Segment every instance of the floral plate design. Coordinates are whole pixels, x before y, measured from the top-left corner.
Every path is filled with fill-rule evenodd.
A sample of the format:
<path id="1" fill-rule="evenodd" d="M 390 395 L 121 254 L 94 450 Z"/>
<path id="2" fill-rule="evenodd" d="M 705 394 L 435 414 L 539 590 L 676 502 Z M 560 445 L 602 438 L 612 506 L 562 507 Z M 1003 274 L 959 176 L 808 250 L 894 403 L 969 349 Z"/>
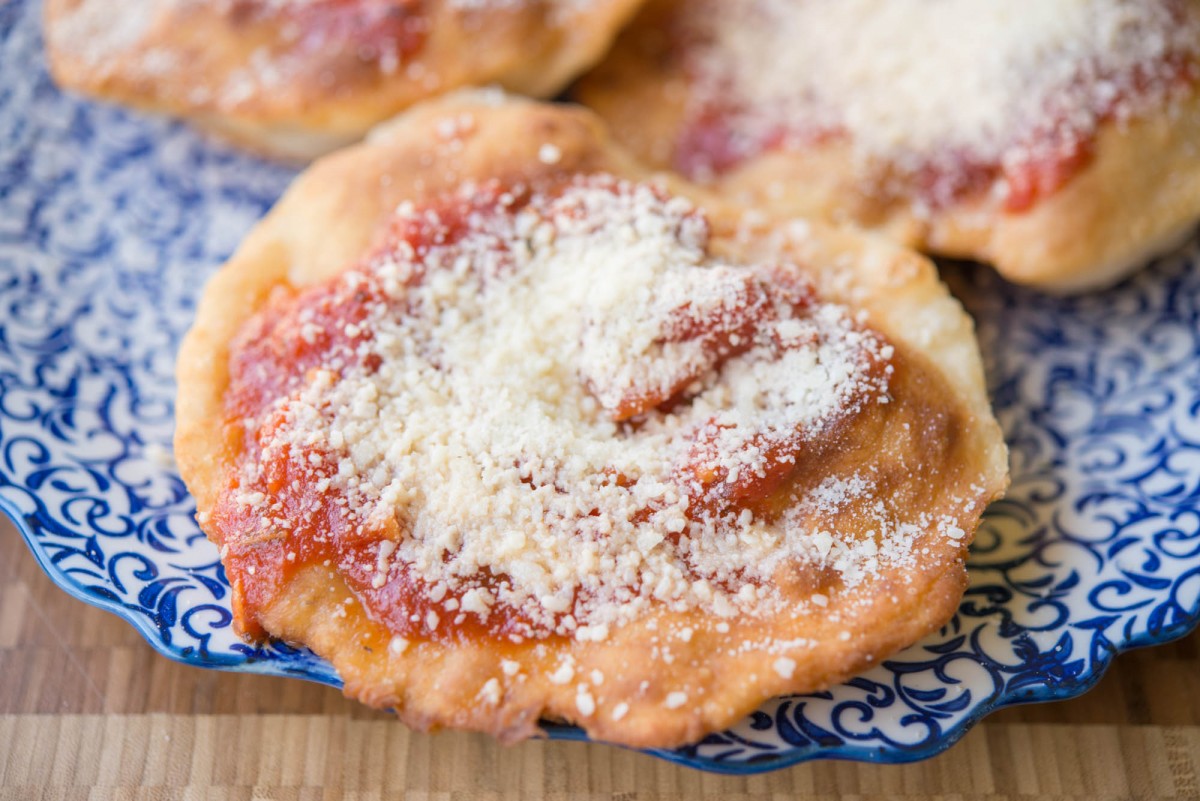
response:
<path id="1" fill-rule="evenodd" d="M 126 618 L 162 654 L 191 665 L 299 677 L 338 687 L 332 667 L 310 652 L 276 643 L 249 646 L 232 633 L 228 585 L 215 552 L 193 521 L 194 505 L 171 462 L 175 353 L 204 282 L 295 174 L 216 145 L 178 125 L 67 97 L 54 88 L 44 68 L 36 2 L 0 2 L 0 507 L 13 519 L 47 574 L 69 594 Z M 1011 287 L 983 269 L 949 269 L 948 277 L 977 319 L 997 413 L 1011 447 L 1013 483 L 1007 499 L 992 506 L 972 549 L 970 586 L 956 617 L 940 632 L 829 692 L 775 699 L 737 726 L 681 750 L 649 752 L 674 762 L 714 771 L 751 774 L 821 757 L 895 763 L 925 758 L 946 749 L 989 711 L 1008 704 L 1072 697 L 1090 688 L 1119 651 L 1180 637 L 1200 622 L 1200 243 L 1198 238 L 1112 291 L 1064 301 Z M 547 726 L 553 738 L 584 739 L 578 728 Z"/>

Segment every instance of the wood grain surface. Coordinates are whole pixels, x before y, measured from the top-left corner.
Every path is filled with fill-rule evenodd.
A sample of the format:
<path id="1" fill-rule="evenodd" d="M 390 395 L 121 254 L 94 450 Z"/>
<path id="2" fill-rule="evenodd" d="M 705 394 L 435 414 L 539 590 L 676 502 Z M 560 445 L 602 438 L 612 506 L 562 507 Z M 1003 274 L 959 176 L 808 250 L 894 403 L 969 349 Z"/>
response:
<path id="1" fill-rule="evenodd" d="M 994 714 L 943 755 L 911 766 L 881 766 L 842 762 L 811 763 L 755 777 L 714 776 L 613 747 L 541 741 L 506 748 L 476 734 L 414 734 L 389 717 L 343 699 L 338 691 L 301 681 L 220 672 L 178 665 L 156 654 L 127 623 L 69 597 L 45 578 L 13 526 L 0 520 L 0 801 L 35 799 L 169 799 L 313 801 L 331 799 L 493 800 L 592 799 L 639 801 L 646 799 L 991 799 L 1086 799 L 1175 798 L 1200 799 L 1200 632 L 1168 645 L 1124 654 L 1096 689 L 1074 701 L 1014 708 Z"/>

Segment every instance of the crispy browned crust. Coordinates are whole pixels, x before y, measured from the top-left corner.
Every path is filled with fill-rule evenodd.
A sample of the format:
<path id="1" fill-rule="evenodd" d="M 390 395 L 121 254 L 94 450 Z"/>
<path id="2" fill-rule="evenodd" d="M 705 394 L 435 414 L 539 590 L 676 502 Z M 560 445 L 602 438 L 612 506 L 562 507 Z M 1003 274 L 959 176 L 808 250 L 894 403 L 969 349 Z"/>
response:
<path id="1" fill-rule="evenodd" d="M 44 13 L 47 49 L 53 76 L 63 87 L 143 109 L 182 117 L 263 153 L 296 159 L 309 159 L 360 138 L 373 125 L 423 99 L 463 87 L 495 83 L 519 93 L 546 98 L 561 90 L 573 77 L 599 59 L 643 0 L 596 0 L 583 5 L 543 0 L 455 10 L 447 0 L 424 0 L 418 4 L 428 16 L 429 31 L 423 48 L 391 73 L 381 71 L 374 60 L 326 49 L 297 60 L 277 27 L 240 21 L 230 0 L 179 2 L 172 0 L 47 0 Z"/>
<path id="2" fill-rule="evenodd" d="M 732 619 L 728 633 L 717 632 L 714 619 L 664 610 L 615 630 L 605 642 L 549 641 L 545 644 L 486 641 L 414 643 L 400 655 L 388 650 L 389 634 L 356 604 L 342 605 L 350 593 L 339 575 L 321 567 L 305 568 L 259 619 L 272 635 L 307 644 L 333 663 L 346 682 L 346 694 L 376 706 L 394 708 L 408 724 L 424 729 L 446 726 L 484 731 L 509 741 L 535 735 L 542 717 L 575 721 L 594 738 L 635 746 L 675 746 L 731 724 L 774 695 L 820 689 L 847 677 L 946 623 L 965 590 L 965 545 L 928 529 L 919 540 L 928 550 L 913 570 L 888 573 L 821 610 L 773 619 Z M 228 346 L 235 333 L 279 285 L 306 285 L 335 274 L 365 252 L 378 226 L 402 200 L 435 196 L 469 180 L 532 181 L 556 175 L 603 170 L 636 179 L 648 176 L 607 138 L 598 118 L 582 109 L 470 94 L 418 107 L 353 148 L 322 159 L 302 175 L 209 285 L 178 357 L 177 461 L 203 516 L 212 506 L 232 463 L 234 431 L 224 426 L 223 395 L 228 382 Z M 878 469 L 897 495 L 921 499 L 921 510 L 951 516 L 972 533 L 984 506 L 1002 492 L 1007 480 L 1006 450 L 987 400 L 971 322 L 944 289 L 928 261 L 883 240 L 816 226 L 747 219 L 742 211 L 676 181 L 669 188 L 702 204 L 714 225 L 718 250 L 745 259 L 785 256 L 809 267 L 825 295 L 857 307 L 906 354 L 917 401 L 931 409 L 925 431 L 885 425 L 860 441 L 839 443 L 834 459 Z M 739 643 L 799 637 L 816 644 L 795 654 L 796 670 L 788 679 L 772 668 L 775 655 Z M 452 149 L 431 134 L 443 120 L 467 116 L 470 132 Z M 674 661 L 649 658 L 664 632 L 694 627 L 690 641 L 671 640 Z M 575 680 L 555 685 L 547 677 L 566 653 L 576 660 Z M 594 715 L 581 715 L 575 702 L 578 684 L 586 682 L 597 706 Z M 499 704 L 487 704 L 479 690 L 493 677 L 504 688 Z M 538 150 L 547 142 L 559 147 L 562 158 L 552 167 L 538 161 Z M 686 690 L 690 702 L 674 710 L 665 707 L 666 696 L 676 690 Z M 520 674 L 507 677 L 500 668 L 501 657 L 520 663 Z M 613 709 L 628 703 L 628 714 L 614 722 Z M 798 601 L 815 591 L 810 586 L 794 588 Z M 909 451 L 931 463 L 908 465 Z M 589 683 L 592 670 L 604 675 L 602 684 Z"/>
<path id="3" fill-rule="evenodd" d="M 1108 123 L 1099 130 L 1093 161 L 1058 191 L 1023 212 L 1008 212 L 999 198 L 988 192 L 930 212 L 907 198 L 881 200 L 862 184 L 845 141 L 828 140 L 804 150 L 766 152 L 716 178 L 712 188 L 744 202 L 769 206 L 776 212 L 846 223 L 881 231 L 904 244 L 938 255 L 989 262 L 1008 279 L 1054 291 L 1079 291 L 1112 284 L 1186 236 L 1200 216 L 1200 94 L 1195 92 L 1154 114 L 1123 124 Z M 606 59 L 575 86 L 574 97 L 597 111 L 609 124 L 616 139 L 649 165 L 668 168 L 674 161 L 690 90 L 678 44 L 668 48 L 663 35 L 671 17 L 689 7 L 685 0 L 652 0 L 621 35 Z"/>

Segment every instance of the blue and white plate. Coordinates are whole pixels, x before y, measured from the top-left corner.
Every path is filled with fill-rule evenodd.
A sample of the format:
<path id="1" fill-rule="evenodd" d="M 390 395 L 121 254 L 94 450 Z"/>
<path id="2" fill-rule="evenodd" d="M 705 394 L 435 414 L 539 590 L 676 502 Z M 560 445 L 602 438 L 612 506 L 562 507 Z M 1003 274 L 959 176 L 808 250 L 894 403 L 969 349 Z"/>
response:
<path id="1" fill-rule="evenodd" d="M 54 88 L 44 68 L 34 2 L 0 2 L 0 501 L 51 578 L 69 593 L 128 619 L 161 654 L 192 665 L 298 677 L 338 686 L 331 666 L 304 649 L 243 644 L 230 629 L 229 588 L 216 555 L 193 521 L 194 505 L 171 462 L 175 352 L 205 280 L 279 194 L 294 173 L 211 144 L 180 126 L 65 97 Z M 1118 651 L 1182 636 L 1200 620 L 1200 242 L 1194 241 L 1114 291 L 1063 301 L 1006 286 L 985 270 L 955 272 L 956 286 L 978 319 L 996 408 L 1012 449 L 1013 484 L 1008 499 L 993 506 L 973 549 L 970 587 L 956 617 L 944 630 L 830 692 L 774 700 L 737 726 L 685 749 L 652 752 L 669 760 L 709 770 L 748 774 L 822 757 L 902 763 L 940 753 L 990 710 L 1012 703 L 1067 698 L 1092 687 Z M 550 727 L 552 737 L 583 738 L 576 728 Z"/>

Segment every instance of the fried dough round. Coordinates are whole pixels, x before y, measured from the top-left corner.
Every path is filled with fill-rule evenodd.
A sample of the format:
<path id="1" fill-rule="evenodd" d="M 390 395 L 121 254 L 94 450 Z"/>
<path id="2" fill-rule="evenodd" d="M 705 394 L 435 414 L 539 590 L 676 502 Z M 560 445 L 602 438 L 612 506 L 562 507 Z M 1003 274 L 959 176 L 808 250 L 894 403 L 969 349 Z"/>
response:
<path id="1" fill-rule="evenodd" d="M 1079 291 L 1111 284 L 1186 236 L 1200 217 L 1200 91 L 1196 32 L 1200 30 L 1200 3 L 1165 0 L 1144 4 L 1113 0 L 1092 4 L 1051 3 L 1012 7 L 963 0 L 946 6 L 860 2 L 837 4 L 652 0 L 618 39 L 606 60 L 578 83 L 573 96 L 606 119 L 616 139 L 649 165 L 680 170 L 743 202 L 764 204 L 782 213 L 857 224 L 932 254 L 987 262 L 1011 280 L 1055 291 Z M 723 31 L 716 37 L 706 28 L 708 17 Z M 805 65 L 802 73 L 790 74 L 788 65 Z"/>
<path id="2" fill-rule="evenodd" d="M 509 742 L 537 734 L 539 719 L 574 721 L 596 740 L 671 748 L 732 724 L 772 696 L 828 688 L 947 623 L 966 588 L 965 552 L 985 506 L 1002 493 L 1007 481 L 1006 449 L 992 417 L 971 322 L 926 260 L 880 238 L 747 212 L 670 177 L 653 177 L 610 141 L 597 117 L 582 109 L 472 93 L 418 107 L 377 131 L 365 143 L 316 162 L 289 190 L 207 287 L 178 359 L 176 457 L 209 537 L 221 546 L 240 628 L 307 645 L 330 661 L 345 680 L 345 692 L 419 727 L 486 731 Z M 808 418 L 803 438 L 784 433 L 792 459 L 770 485 L 760 476 L 747 484 L 754 499 L 721 493 L 736 484 L 732 471 L 662 479 L 682 492 L 688 519 L 668 517 L 661 484 L 639 521 L 610 516 L 610 535 L 587 521 L 606 518 L 604 508 L 567 514 L 588 536 L 555 529 L 560 504 L 590 504 L 643 486 L 638 464 L 656 464 L 653 454 L 620 462 L 625 450 L 638 451 L 642 438 L 667 429 L 683 437 L 729 434 L 677 424 L 757 363 L 769 383 L 776 360 L 814 346 L 797 333 L 813 317 L 834 320 L 869 358 L 838 361 L 835 348 L 788 378 L 785 393 L 816 373 L 863 369 L 866 393 L 830 416 Z M 607 396 L 609 341 L 620 369 L 637 342 L 621 327 L 695 278 L 700 289 L 670 308 L 686 332 L 657 338 L 647 352 L 721 358 L 632 411 Z M 298 471 L 268 480 L 259 475 L 273 429 L 303 401 L 319 415 L 350 416 L 289 432 L 283 459 Z M 505 462 L 507 450 L 446 458 L 458 441 L 494 443 L 514 436 L 527 462 L 555 466 L 518 472 Z M 462 400 L 468 415 L 439 401 L 443 381 L 500 364 Z M 349 361 L 313 361 L 298 342 L 350 336 Z M 362 485 L 383 486 L 411 453 L 421 453 L 382 504 L 363 505 Z M 697 262 L 655 261 L 660 249 L 623 250 L 660 236 Z M 778 320 L 749 298 L 796 286 Z M 242 405 L 263 386 L 277 386 L 270 366 L 294 364 L 284 390 Z M 362 309 L 381 285 L 398 304 L 391 317 Z M 598 471 L 570 463 L 599 449 L 622 465 Z M 655 270 L 682 282 L 619 294 Z M 723 289 L 706 295 L 706 280 L 744 288 L 734 305 L 720 306 Z M 580 364 L 552 365 L 556 353 L 586 354 L 593 345 L 606 355 Z M 464 493 L 457 483 L 497 476 L 493 495 Z M 602 210 L 631 204 L 641 211 L 607 229 Z M 453 573 L 467 552 L 489 555 L 477 573 Z M 530 404 L 548 404 L 543 425 L 522 429 Z M 525 590 L 546 584 L 568 600 L 558 606 Z M 457 293 L 452 277 L 481 274 L 476 292 Z M 329 497 L 314 487 L 318 475 L 349 483 Z M 404 441 L 410 432 L 438 431 L 436 447 Z M 401 384 L 422 398 L 390 412 Z M 388 358 L 423 365 L 417 384 Z M 528 611 L 519 598 L 550 624 L 510 624 Z M 532 497 L 545 504 L 545 518 L 521 518 Z M 738 283 L 764 264 L 775 282 Z M 315 528 L 301 515 L 275 521 L 276 511 L 313 511 Z M 499 519 L 498 499 L 513 500 L 512 520 Z M 775 542 L 758 570 L 756 542 Z M 428 543 L 458 542 L 428 560 Z M 704 318 L 702 309 L 715 295 L 722 313 Z M 559 430 L 579 418 L 580 435 L 563 438 Z M 383 459 L 360 458 L 357 449 L 382 449 Z M 296 450 L 320 441 L 328 450 L 314 455 Z M 737 542 L 706 534 L 703 521 Z"/>
<path id="3" fill-rule="evenodd" d="M 181 117 L 265 154 L 303 161 L 360 139 L 371 126 L 419 101 L 466 86 L 497 84 L 517 93 L 549 97 L 601 57 L 642 0 L 315 0 L 303 3 L 268 0 L 142 0 L 114 3 L 109 0 L 46 0 L 45 33 L 52 74 L 62 87 L 142 109 Z"/>

